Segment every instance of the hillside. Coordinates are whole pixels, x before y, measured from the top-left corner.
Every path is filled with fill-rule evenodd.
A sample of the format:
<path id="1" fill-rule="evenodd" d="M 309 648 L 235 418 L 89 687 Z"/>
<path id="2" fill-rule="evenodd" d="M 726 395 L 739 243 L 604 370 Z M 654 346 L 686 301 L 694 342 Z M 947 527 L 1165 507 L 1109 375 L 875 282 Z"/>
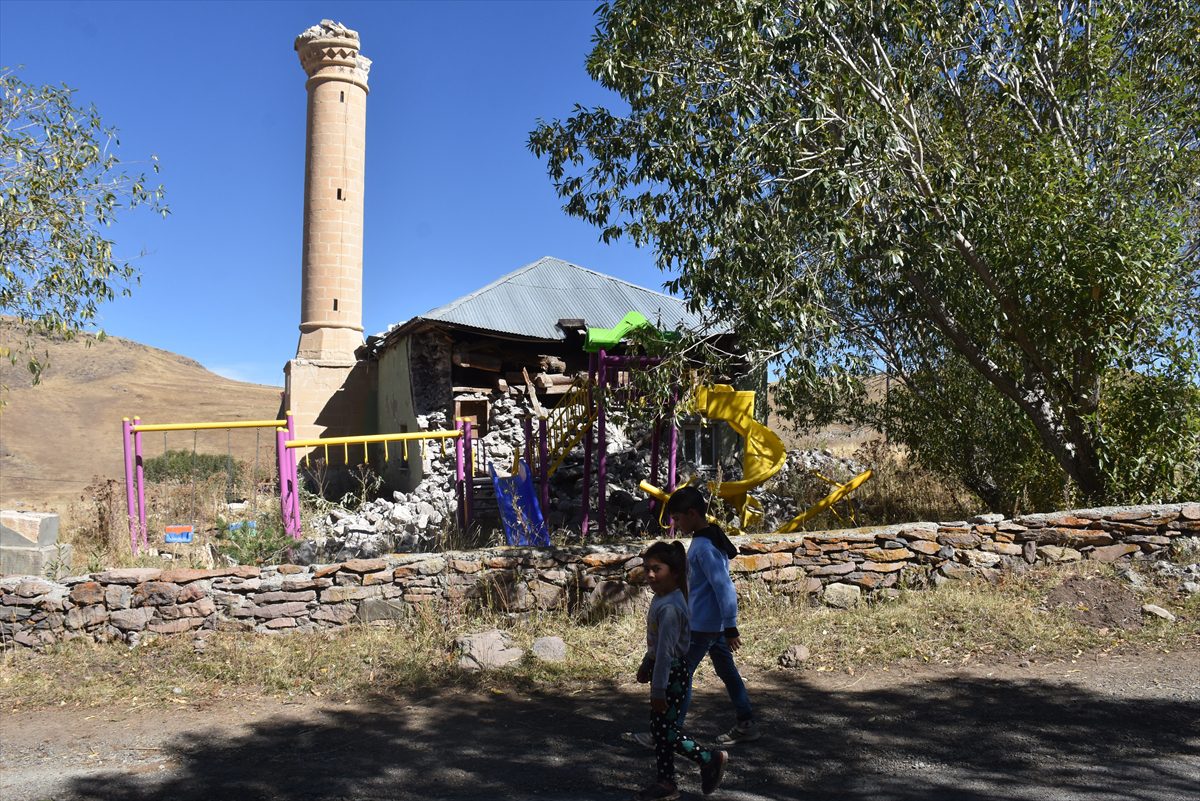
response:
<path id="1" fill-rule="evenodd" d="M 144 422 L 183 422 L 274 418 L 279 409 L 281 388 L 238 382 L 218 376 L 191 359 L 114 336 L 102 341 L 82 336 L 71 342 L 42 339 L 38 353 L 48 352 L 50 363 L 40 384 L 34 387 L 22 362 L 12 366 L 7 359 L 0 359 L 0 377 L 5 404 L 0 411 L 0 507 L 65 511 L 70 502 L 76 501 L 95 477 L 123 480 L 121 418 L 140 416 Z M 194 441 L 198 452 L 225 454 L 228 446 L 235 458 L 253 462 L 255 455 L 255 432 L 251 430 L 227 434 L 223 431 L 200 432 Z M 262 470 L 272 469 L 273 435 L 263 430 L 258 454 Z M 21 337 L 11 322 L 0 319 L 0 345 L 14 347 Z M 172 433 L 166 439 L 167 448 L 192 450 L 193 434 L 186 432 Z M 147 434 L 144 449 L 146 457 L 163 453 L 163 434 Z"/>

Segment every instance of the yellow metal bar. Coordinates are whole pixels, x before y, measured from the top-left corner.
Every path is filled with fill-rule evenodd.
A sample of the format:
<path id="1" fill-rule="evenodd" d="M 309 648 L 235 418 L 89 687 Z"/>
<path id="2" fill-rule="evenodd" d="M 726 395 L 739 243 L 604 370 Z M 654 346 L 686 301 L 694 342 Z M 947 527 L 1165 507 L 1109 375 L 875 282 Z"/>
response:
<path id="1" fill-rule="evenodd" d="M 288 448 L 320 447 L 325 446 L 394 441 L 402 441 L 440 439 L 454 439 L 462 436 L 460 431 L 433 431 L 429 432 L 418 432 L 370 435 L 317 439 L 304 439 L 290 440 L 285 443 Z"/>
<path id="2" fill-rule="evenodd" d="M 277 428 L 286 426 L 287 420 L 252 421 L 203 422 L 191 423 L 145 424 L 136 423 L 131 426 L 131 431 L 138 432 L 173 431 L 190 430 L 214 430 L 252 428 Z M 140 419 L 135 417 L 134 421 Z"/>
<path id="3" fill-rule="evenodd" d="M 389 443 L 385 440 L 383 444 L 384 445 L 385 463 L 390 461 L 389 448 Z"/>

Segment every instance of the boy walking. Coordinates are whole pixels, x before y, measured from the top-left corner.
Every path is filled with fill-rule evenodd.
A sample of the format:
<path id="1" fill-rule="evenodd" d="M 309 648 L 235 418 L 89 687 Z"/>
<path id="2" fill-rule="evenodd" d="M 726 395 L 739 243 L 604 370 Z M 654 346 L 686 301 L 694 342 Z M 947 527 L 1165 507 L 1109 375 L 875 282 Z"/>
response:
<path id="1" fill-rule="evenodd" d="M 730 730 L 715 739 L 721 747 L 760 739 L 761 733 L 754 719 L 751 703 L 746 688 L 734 661 L 733 654 L 741 645 L 737 624 L 737 596 L 729 571 L 729 562 L 738 552 L 721 528 L 707 522 L 707 501 L 698 488 L 686 486 L 677 490 L 668 501 L 667 511 L 679 536 L 693 538 L 687 553 L 688 602 L 691 632 L 689 649 L 684 659 L 689 678 L 706 656 L 710 658 L 716 673 L 724 683 L 735 710 L 736 723 Z M 691 699 L 690 683 L 682 703 L 678 719 L 682 727 Z M 649 732 L 639 732 L 632 738 L 642 746 L 653 747 L 653 739 Z"/>

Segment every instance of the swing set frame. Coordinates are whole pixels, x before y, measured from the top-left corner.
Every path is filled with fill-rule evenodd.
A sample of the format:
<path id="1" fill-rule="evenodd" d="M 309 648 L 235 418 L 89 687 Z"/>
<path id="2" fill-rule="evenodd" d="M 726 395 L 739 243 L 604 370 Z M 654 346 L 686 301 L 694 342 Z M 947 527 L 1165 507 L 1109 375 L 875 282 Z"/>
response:
<path id="1" fill-rule="evenodd" d="M 281 445 L 284 440 L 294 439 L 295 425 L 292 413 L 287 411 L 284 419 L 274 420 L 234 421 L 143 424 L 140 417 L 122 418 L 122 428 L 127 504 L 132 553 L 136 555 L 141 547 L 149 546 L 142 441 L 142 434 L 156 432 L 249 429 L 272 428 L 276 430 L 276 461 L 280 479 L 281 515 L 285 529 L 295 539 L 299 539 L 300 523 L 299 497 L 297 490 L 297 470 L 294 453 Z"/>

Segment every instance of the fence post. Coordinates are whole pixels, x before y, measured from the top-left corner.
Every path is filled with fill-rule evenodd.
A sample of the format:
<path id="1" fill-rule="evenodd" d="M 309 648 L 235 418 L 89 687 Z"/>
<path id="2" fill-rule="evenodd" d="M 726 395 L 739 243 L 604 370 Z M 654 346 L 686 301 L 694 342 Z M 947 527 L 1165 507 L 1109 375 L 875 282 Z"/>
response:
<path id="1" fill-rule="evenodd" d="M 122 425 L 122 431 L 128 520 L 131 542 L 131 551 L 135 556 L 138 551 L 139 540 L 137 510 L 135 497 L 134 476 L 134 459 L 131 429 L 131 423 L 129 418 L 123 418 Z"/>

